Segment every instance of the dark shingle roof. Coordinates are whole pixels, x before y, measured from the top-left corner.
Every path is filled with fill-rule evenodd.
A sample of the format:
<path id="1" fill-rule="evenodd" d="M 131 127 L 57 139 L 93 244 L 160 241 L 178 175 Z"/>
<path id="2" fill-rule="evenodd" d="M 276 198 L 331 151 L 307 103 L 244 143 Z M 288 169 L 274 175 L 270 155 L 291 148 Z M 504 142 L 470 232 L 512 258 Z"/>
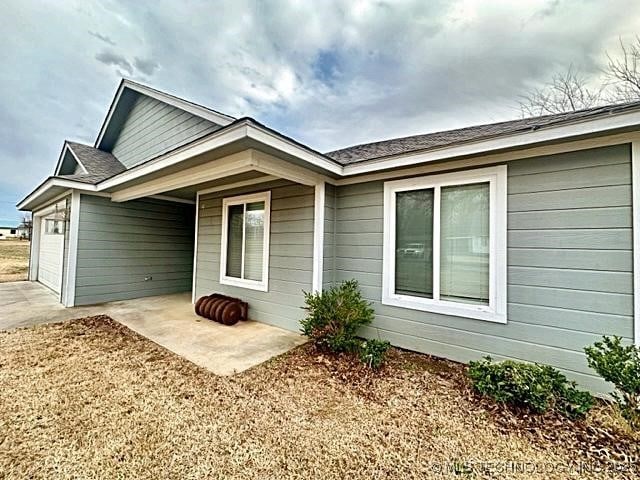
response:
<path id="1" fill-rule="evenodd" d="M 610 105 L 577 111 L 474 126 L 458 129 L 399 138 L 358 145 L 326 153 L 328 157 L 344 165 L 352 164 L 369 160 L 401 154 L 438 148 L 514 134 L 542 129 L 549 126 L 554 126 L 564 123 L 569 123 L 593 117 L 604 116 L 640 106 L 640 102 L 631 102 L 623 104 Z"/>
<path id="2" fill-rule="evenodd" d="M 58 175 L 57 177 L 86 183 L 95 184 L 125 171 L 126 167 L 112 154 L 95 148 L 90 146 L 74 142 L 66 141 L 69 147 L 88 172 L 87 173 L 64 175 Z"/>

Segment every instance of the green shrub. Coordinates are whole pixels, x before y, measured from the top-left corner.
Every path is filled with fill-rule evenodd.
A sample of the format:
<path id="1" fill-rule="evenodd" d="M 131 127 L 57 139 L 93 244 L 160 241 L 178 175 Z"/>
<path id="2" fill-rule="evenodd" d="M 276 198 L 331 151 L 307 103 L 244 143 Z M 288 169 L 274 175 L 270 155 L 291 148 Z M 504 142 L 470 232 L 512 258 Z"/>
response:
<path id="1" fill-rule="evenodd" d="M 318 293 L 304 293 L 307 313 L 307 317 L 301 321 L 302 333 L 312 339 L 315 344 L 321 348 L 336 352 L 356 352 L 360 343 L 356 337 L 357 330 L 362 326 L 370 324 L 374 316 L 374 312 L 369 302 L 365 301 L 362 297 L 356 280 L 350 280 Z"/>
<path id="2" fill-rule="evenodd" d="M 374 339 L 370 339 L 362 342 L 359 348 L 359 357 L 361 361 L 371 368 L 378 369 L 382 364 L 386 355 L 386 353 L 390 347 L 390 342 Z"/>
<path id="3" fill-rule="evenodd" d="M 474 387 L 478 392 L 499 402 L 528 408 L 539 413 L 547 411 L 552 409 L 566 416 L 573 418 L 585 415 L 593 405 L 593 397 L 587 392 L 577 390 L 575 382 L 569 382 L 563 374 L 551 366 L 508 361 L 493 363 L 490 357 L 486 357 L 483 361 L 470 362 L 468 373 Z"/>
<path id="4" fill-rule="evenodd" d="M 605 380 L 614 384 L 617 391 L 612 394 L 618 405 L 623 416 L 633 429 L 640 430 L 640 348 L 632 345 L 623 346 L 620 337 L 608 337 L 604 336 L 602 342 L 596 342 L 593 346 L 585 348 L 588 364 L 592 368 Z"/>

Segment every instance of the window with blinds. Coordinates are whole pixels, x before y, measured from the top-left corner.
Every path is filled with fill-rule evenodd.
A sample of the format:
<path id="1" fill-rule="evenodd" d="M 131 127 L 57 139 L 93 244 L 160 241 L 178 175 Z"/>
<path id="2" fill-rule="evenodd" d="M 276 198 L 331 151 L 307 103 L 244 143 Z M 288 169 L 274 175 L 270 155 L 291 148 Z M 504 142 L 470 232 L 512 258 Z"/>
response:
<path id="1" fill-rule="evenodd" d="M 270 201 L 270 192 L 259 193 L 223 199 L 223 221 L 221 265 L 221 283 L 266 291 L 268 283 L 268 260 Z"/>
<path id="2" fill-rule="evenodd" d="M 383 303 L 434 312 L 502 322 L 506 320 L 506 167 L 502 166 L 463 172 L 389 182 L 385 183 L 385 237 L 383 271 Z"/>

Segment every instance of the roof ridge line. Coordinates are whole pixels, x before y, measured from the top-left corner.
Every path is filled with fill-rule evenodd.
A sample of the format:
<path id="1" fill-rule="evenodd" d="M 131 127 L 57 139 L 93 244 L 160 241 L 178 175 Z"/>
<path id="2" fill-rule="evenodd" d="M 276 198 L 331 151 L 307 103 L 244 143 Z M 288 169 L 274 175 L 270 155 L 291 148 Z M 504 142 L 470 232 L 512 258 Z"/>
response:
<path id="1" fill-rule="evenodd" d="M 216 114 L 221 115 L 227 117 L 231 120 L 235 121 L 237 118 L 233 116 L 223 112 L 193 101 L 168 92 L 151 86 L 146 84 L 123 77 L 122 81 L 127 84 L 151 90 L 157 93 L 169 96 L 179 101 L 188 103 L 194 106 L 202 108 L 210 111 Z"/>

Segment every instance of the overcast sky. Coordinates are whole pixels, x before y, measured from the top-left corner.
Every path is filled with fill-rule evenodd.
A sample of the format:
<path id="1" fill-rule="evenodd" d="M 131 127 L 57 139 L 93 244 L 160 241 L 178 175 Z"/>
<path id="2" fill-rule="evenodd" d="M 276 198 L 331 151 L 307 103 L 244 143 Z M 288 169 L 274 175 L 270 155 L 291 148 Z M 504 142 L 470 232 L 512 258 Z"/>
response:
<path id="1" fill-rule="evenodd" d="M 640 2 L 636 1 L 435 1 L 240 1 L 52 1 L 1 0 L 0 93 L 0 224 L 18 222 L 14 204 L 52 172 L 65 138 L 92 144 L 119 82 L 124 76 L 236 116 L 248 115 L 319 150 L 324 151 L 363 142 L 519 117 L 518 98 L 531 88 L 543 84 L 555 72 L 566 70 L 569 64 L 595 77 L 606 59 L 605 52 L 615 52 L 619 36 L 629 41 L 640 31 Z"/>

